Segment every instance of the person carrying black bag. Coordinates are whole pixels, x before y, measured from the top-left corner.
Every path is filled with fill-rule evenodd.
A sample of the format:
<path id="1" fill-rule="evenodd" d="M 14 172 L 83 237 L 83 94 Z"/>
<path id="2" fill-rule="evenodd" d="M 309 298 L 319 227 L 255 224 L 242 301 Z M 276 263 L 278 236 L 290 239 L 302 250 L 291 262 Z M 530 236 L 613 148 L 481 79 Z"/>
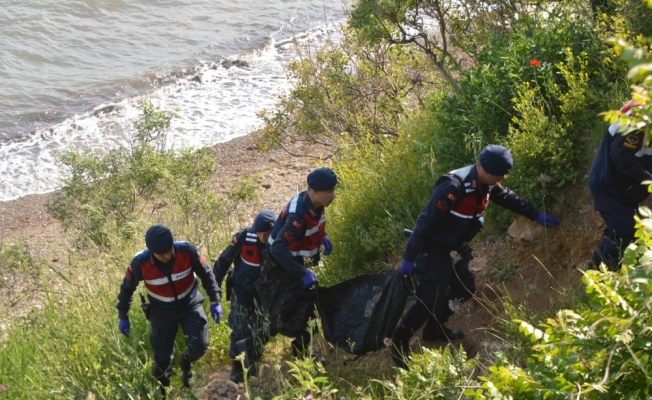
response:
<path id="1" fill-rule="evenodd" d="M 311 333 L 307 330 L 309 319 L 315 317 L 314 309 L 315 299 L 310 288 L 318 283 L 314 273 L 309 268 L 318 264 L 322 246 L 324 255 L 330 254 L 333 247 L 325 232 L 326 223 L 325 210 L 335 198 L 335 187 L 338 181 L 335 173 L 329 168 L 318 168 L 307 176 L 308 189 L 294 196 L 279 216 L 269 239 L 268 246 L 272 267 L 266 275 L 256 283 L 265 310 L 270 320 L 272 330 L 285 336 L 295 338 L 292 342 L 292 352 L 295 357 L 304 357 L 308 355 Z"/>
<path id="2" fill-rule="evenodd" d="M 419 284 L 415 300 L 404 313 L 392 336 L 391 357 L 397 366 L 408 370 L 407 360 L 410 352 L 409 338 L 427 322 L 424 332 L 424 340 L 458 340 L 464 337 L 462 332 L 445 326 L 446 321 L 453 314 L 448 301 L 456 299 L 465 301 L 472 297 L 475 291 L 475 279 L 468 267 L 472 257 L 471 249 L 468 243 L 482 228 L 484 211 L 490 200 L 547 228 L 560 223 L 552 216 L 536 210 L 532 204 L 499 183 L 512 168 L 513 164 L 512 156 L 507 148 L 497 145 L 486 147 L 480 154 L 478 162 L 443 175 L 437 181 L 429 201 L 419 216 L 404 253 L 400 270 L 405 277 L 415 274 Z M 450 252 L 455 250 L 460 256 L 460 260 L 454 264 Z"/>
<path id="3" fill-rule="evenodd" d="M 235 359 L 242 351 L 236 347 L 237 342 L 253 336 L 263 327 L 264 316 L 259 308 L 260 300 L 253 283 L 261 277 L 261 268 L 265 261 L 263 254 L 276 219 L 275 213 L 268 209 L 262 211 L 256 216 L 252 225 L 236 233 L 228 247 L 223 251 L 214 265 L 213 272 L 220 287 L 226 275 L 227 279 L 227 297 L 231 302 L 231 308 L 228 323 L 232 331 L 230 338 L 229 356 L 233 359 L 230 380 L 236 383 L 244 382 L 243 363 Z M 248 374 L 255 375 L 255 363 L 262 355 L 262 346 L 258 346 L 245 365 L 248 369 Z M 233 263 L 233 273 L 228 274 Z"/>

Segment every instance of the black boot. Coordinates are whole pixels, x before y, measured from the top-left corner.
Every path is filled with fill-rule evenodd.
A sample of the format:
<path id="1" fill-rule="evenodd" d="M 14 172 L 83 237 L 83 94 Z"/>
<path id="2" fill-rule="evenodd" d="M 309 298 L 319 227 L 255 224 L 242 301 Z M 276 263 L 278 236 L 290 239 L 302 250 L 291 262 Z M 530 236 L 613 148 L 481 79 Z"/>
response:
<path id="1" fill-rule="evenodd" d="M 464 334 L 461 330 L 452 329 L 447 327 L 443 324 L 433 323 L 435 324 L 429 324 L 424 327 L 422 337 L 424 341 L 451 341 L 460 340 L 464 338 Z"/>
<path id="2" fill-rule="evenodd" d="M 409 370 L 407 362 L 410 354 L 409 340 L 412 336 L 412 331 L 408 328 L 402 327 L 400 324 L 394 331 L 392 337 L 391 354 L 393 362 L 399 367 L 406 370 Z"/>
<path id="3" fill-rule="evenodd" d="M 236 342 L 235 346 L 238 354 L 245 353 L 244 367 L 248 369 L 255 368 L 255 363 L 258 358 L 258 353 L 256 349 L 255 337 L 251 336 L 244 339 Z M 251 371 L 247 373 L 251 375 Z"/>
<path id="4" fill-rule="evenodd" d="M 230 380 L 235 383 L 240 383 L 244 382 L 243 366 L 241 361 L 235 359 L 232 363 L 232 367 L 230 375 Z"/>
<path id="5" fill-rule="evenodd" d="M 192 365 L 189 357 L 187 353 L 183 353 L 179 361 L 182 373 L 182 385 L 186 388 L 190 388 L 190 380 L 192 377 Z"/>

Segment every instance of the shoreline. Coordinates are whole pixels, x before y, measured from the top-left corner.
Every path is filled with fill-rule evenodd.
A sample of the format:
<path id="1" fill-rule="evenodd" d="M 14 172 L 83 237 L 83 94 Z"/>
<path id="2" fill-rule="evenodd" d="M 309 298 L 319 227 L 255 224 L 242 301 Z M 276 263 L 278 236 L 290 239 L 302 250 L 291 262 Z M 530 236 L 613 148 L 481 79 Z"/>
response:
<path id="1" fill-rule="evenodd" d="M 217 167 L 213 174 L 214 187 L 219 192 L 229 187 L 231 181 L 254 178 L 259 175 L 258 189 L 259 199 L 252 204 L 248 204 L 246 214 L 252 216 L 264 208 L 270 208 L 278 213 L 292 196 L 305 188 L 305 178 L 310 171 L 315 168 L 318 157 L 328 155 L 328 149 L 323 146 L 300 143 L 294 143 L 286 146 L 293 154 L 305 154 L 313 157 L 296 157 L 281 148 L 276 148 L 266 153 L 259 152 L 255 140 L 255 132 L 212 146 L 217 160 Z M 47 193 L 26 195 L 16 199 L 0 202 L 0 247 L 24 241 L 28 247 L 31 255 L 35 259 L 44 258 L 56 263 L 72 244 L 72 236 L 64 232 L 60 223 L 49 215 L 46 209 L 46 205 L 56 191 Z"/>

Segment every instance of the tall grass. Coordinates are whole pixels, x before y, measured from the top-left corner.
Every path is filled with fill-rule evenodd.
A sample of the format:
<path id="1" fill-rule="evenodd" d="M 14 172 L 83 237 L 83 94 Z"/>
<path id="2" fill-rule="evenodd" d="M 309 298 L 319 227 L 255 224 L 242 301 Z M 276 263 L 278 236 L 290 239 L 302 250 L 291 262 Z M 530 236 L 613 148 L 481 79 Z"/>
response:
<path id="1" fill-rule="evenodd" d="M 0 382 L 8 389 L 1 395 L 5 398 L 24 399 L 83 399 L 91 392 L 99 399 L 134 398 L 150 399 L 160 396 L 156 382 L 151 378 L 152 352 L 149 342 L 149 323 L 139 309 L 140 302 L 136 295 L 130 312 L 131 328 L 130 337 L 125 337 L 117 330 L 117 296 L 126 266 L 134 252 L 126 250 L 113 257 L 94 250 L 69 256 L 69 266 L 59 276 L 45 268 L 41 275 L 43 290 L 40 294 L 44 300 L 42 304 L 34 305 L 25 316 L 12 316 L 7 304 L 3 306 L 3 337 L 0 349 Z M 210 321 L 211 345 L 208 354 L 194 366 L 199 381 L 206 375 L 203 370 L 212 370 L 215 363 L 225 363 L 227 355 L 229 330 L 225 323 L 218 326 Z M 173 363 L 175 373 L 172 386 L 181 387 L 177 363 Z M 185 347 L 181 331 L 177 338 L 177 356 Z M 224 302 L 226 316 L 228 314 L 228 303 Z"/>

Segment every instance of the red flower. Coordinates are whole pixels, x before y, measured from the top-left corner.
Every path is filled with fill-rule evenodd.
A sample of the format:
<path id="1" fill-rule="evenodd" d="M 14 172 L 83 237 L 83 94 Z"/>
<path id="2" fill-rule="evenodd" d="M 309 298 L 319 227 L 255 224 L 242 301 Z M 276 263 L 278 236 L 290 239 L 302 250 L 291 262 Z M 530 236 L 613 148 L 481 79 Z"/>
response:
<path id="1" fill-rule="evenodd" d="M 535 67 L 539 66 L 540 62 L 539 61 L 535 59 L 531 59 L 530 62 L 530 66 Z"/>

